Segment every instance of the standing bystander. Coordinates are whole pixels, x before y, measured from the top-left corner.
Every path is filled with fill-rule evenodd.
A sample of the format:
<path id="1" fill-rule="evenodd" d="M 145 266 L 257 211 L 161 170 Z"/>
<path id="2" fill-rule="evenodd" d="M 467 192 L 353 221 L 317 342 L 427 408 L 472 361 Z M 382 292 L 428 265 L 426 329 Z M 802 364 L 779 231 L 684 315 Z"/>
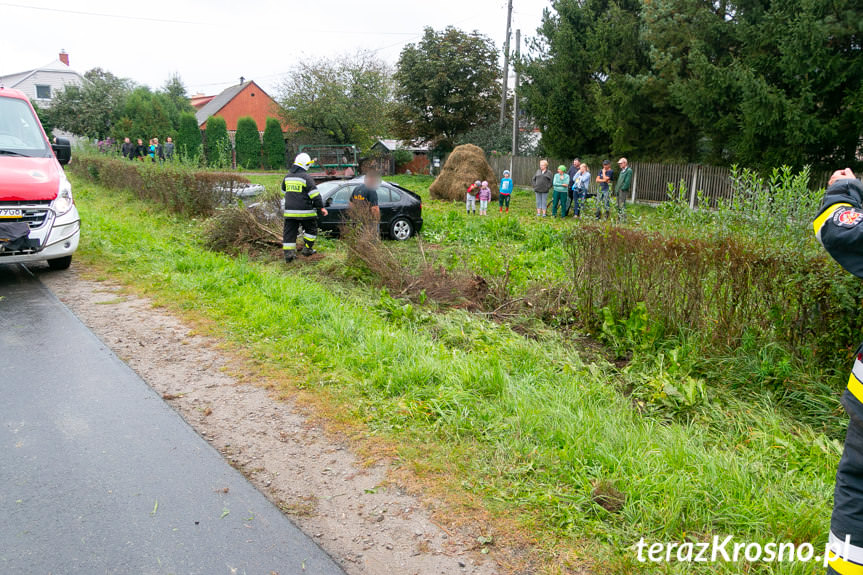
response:
<path id="1" fill-rule="evenodd" d="M 553 184 L 553 175 L 548 169 L 548 161 L 541 159 L 539 168 L 533 177 L 532 182 L 536 199 L 536 212 L 537 216 L 546 216 L 548 194 Z"/>

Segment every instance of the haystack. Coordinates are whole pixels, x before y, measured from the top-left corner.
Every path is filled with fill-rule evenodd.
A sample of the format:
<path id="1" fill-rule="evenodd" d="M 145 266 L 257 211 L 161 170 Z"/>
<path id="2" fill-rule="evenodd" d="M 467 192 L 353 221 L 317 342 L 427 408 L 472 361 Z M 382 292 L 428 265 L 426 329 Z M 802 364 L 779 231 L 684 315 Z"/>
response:
<path id="1" fill-rule="evenodd" d="M 455 147 L 443 167 L 440 174 L 430 187 L 431 197 L 436 199 L 457 200 L 464 200 L 468 187 L 476 181 L 488 181 L 492 191 L 492 198 L 496 199 L 498 195 L 498 177 L 492 170 L 486 159 L 485 153 L 480 147 L 470 144 L 466 144 Z"/>

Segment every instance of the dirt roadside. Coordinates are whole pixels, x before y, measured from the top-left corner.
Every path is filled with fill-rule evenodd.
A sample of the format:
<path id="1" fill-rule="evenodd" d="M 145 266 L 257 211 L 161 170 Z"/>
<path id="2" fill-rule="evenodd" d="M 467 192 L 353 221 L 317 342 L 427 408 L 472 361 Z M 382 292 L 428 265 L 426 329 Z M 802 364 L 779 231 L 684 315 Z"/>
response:
<path id="1" fill-rule="evenodd" d="M 351 575 L 421 575 L 461 573 L 484 575 L 504 573 L 491 556 L 481 554 L 476 535 L 440 527 L 434 520 L 429 503 L 394 486 L 387 463 L 365 466 L 346 444 L 340 444 L 302 414 L 291 400 L 277 399 L 265 388 L 243 383 L 230 376 L 231 360 L 219 349 L 217 340 L 196 334 L 179 319 L 145 299 L 126 294 L 118 285 L 89 279 L 79 264 L 64 273 L 39 275 L 41 279 L 99 338 L 171 404 L 196 430 L 325 549 Z"/>

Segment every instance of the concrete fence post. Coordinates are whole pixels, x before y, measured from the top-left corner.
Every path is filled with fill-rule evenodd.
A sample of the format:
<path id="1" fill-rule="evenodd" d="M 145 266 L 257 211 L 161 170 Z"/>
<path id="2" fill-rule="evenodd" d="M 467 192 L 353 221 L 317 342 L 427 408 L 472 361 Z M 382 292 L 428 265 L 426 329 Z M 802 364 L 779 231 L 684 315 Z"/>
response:
<path id="1" fill-rule="evenodd" d="M 636 200 L 636 190 L 637 186 L 638 172 L 634 170 L 633 171 L 633 178 L 631 194 L 631 202 L 634 204 Z"/>
<path id="2" fill-rule="evenodd" d="M 690 208 L 693 209 L 695 208 L 696 194 L 697 190 L 698 164 L 694 164 L 691 184 L 690 197 Z"/>

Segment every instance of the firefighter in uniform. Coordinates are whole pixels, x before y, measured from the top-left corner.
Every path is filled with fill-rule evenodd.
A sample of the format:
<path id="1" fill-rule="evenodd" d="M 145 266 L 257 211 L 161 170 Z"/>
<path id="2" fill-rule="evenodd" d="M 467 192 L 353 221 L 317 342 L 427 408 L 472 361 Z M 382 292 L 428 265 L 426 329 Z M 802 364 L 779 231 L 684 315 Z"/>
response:
<path id="1" fill-rule="evenodd" d="M 829 539 L 830 544 L 828 574 L 851 575 L 863 575 L 863 344 L 856 353 L 852 372 L 842 398 L 842 403 L 849 417 L 844 448 L 837 471 Z M 821 210 L 813 225 L 817 239 L 829 254 L 847 271 L 863 279 L 863 186 L 850 169 L 836 171 L 831 178 L 821 206 Z"/>
<path id="2" fill-rule="evenodd" d="M 325 217 L 329 212 L 324 208 L 319 192 L 313 179 L 308 173 L 308 168 L 312 165 L 313 161 L 307 153 L 300 153 L 296 157 L 293 165 L 283 180 L 281 188 L 285 193 L 284 212 L 283 250 L 286 263 L 292 263 L 296 256 L 296 244 L 299 228 L 303 228 L 304 247 L 301 255 L 310 256 L 317 252 L 313 249 L 317 231 L 317 208 Z"/>

